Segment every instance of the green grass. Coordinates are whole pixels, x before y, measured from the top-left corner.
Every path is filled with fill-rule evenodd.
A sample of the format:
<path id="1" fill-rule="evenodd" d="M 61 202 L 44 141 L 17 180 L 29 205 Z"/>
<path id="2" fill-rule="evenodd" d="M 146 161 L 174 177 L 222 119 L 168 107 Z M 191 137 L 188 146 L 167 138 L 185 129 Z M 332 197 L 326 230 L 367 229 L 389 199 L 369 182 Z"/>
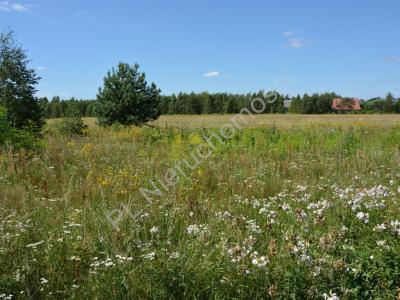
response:
<path id="1" fill-rule="evenodd" d="M 268 126 L 238 130 L 232 138 L 222 139 L 222 143 L 214 139 L 214 148 L 204 146 L 204 135 L 221 134 L 218 127 L 205 129 L 186 126 L 175 128 L 128 128 L 116 131 L 91 127 L 86 137 L 69 139 L 50 135 L 45 138 L 45 148 L 35 155 L 2 153 L 0 161 L 0 228 L 2 237 L 0 245 L 0 294 L 13 294 L 12 298 L 143 299 L 185 298 L 194 299 L 323 298 L 334 293 L 342 299 L 394 299 L 399 296 L 400 280 L 400 223 L 399 205 L 400 169 L 400 131 L 394 122 L 383 127 L 375 124 L 336 126 L 324 124 L 309 124 L 302 126 Z M 212 154 L 192 170 L 183 162 L 194 163 L 191 155 L 200 147 Z M 148 181 L 153 180 L 161 190 L 162 196 L 154 196 L 151 203 L 139 192 L 140 188 L 154 189 Z M 176 183 L 166 191 L 158 181 L 165 183 L 165 174 L 178 168 Z M 117 209 L 124 213 L 116 232 L 106 216 Z"/>
<path id="2" fill-rule="evenodd" d="M 377 114 L 329 114 L 317 115 L 313 114 L 308 115 L 292 114 L 261 114 L 249 116 L 243 113 L 243 117 L 249 124 L 243 124 L 243 127 L 248 127 L 277 126 L 281 128 L 303 127 L 318 127 L 322 126 L 327 127 L 355 127 L 366 126 L 387 127 L 400 126 L 400 114 L 387 114 L 383 115 Z M 162 127 L 197 128 L 215 128 L 230 122 L 234 115 L 222 115 L 215 114 L 211 115 L 163 115 L 151 124 Z M 96 128 L 96 118 L 84 118 L 86 124 L 92 128 Z M 59 122 L 62 119 L 51 119 L 47 121 L 51 124 Z"/>

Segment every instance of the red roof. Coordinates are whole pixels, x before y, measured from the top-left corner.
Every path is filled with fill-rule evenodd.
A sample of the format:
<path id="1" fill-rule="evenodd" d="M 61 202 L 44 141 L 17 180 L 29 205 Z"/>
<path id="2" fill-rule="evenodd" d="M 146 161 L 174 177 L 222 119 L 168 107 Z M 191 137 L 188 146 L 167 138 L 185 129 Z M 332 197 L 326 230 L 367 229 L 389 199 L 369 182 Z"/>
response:
<path id="1" fill-rule="evenodd" d="M 355 98 L 349 99 L 335 98 L 334 100 L 333 98 L 332 108 L 333 110 L 350 111 L 361 111 L 360 100 Z"/>

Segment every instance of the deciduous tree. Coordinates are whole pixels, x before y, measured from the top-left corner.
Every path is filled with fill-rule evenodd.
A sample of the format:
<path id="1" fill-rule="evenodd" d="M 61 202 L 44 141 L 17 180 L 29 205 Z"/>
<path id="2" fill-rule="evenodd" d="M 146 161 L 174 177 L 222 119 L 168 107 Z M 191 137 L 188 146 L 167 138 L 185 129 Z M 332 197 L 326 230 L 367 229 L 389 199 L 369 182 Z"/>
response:
<path id="1" fill-rule="evenodd" d="M 30 62 L 25 52 L 17 43 L 14 38 L 14 34 L 11 30 L 0 35 L 0 105 L 6 109 L 7 113 L 7 119 L 12 127 L 17 128 L 23 128 L 28 126 L 33 129 L 38 131 L 44 124 L 40 107 L 38 100 L 35 96 L 36 90 L 35 86 L 37 85 L 40 78 L 36 75 L 35 70 L 29 67 Z"/>

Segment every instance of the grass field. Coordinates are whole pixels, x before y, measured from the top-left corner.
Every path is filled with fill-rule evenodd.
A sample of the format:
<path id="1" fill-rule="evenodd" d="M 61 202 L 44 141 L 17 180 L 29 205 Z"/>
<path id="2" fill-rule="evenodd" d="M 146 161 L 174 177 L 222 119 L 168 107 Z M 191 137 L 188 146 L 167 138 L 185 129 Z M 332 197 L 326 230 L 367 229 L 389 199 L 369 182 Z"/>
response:
<path id="1" fill-rule="evenodd" d="M 106 129 L 96 127 L 93 119 L 85 120 L 90 126 L 86 137 L 68 138 L 49 134 L 44 137 L 44 148 L 35 154 L 2 152 L 0 158 L 0 229 L 2 237 L 0 245 L 0 299 L 166 299 L 261 299 L 265 298 L 298 299 L 400 299 L 400 117 L 396 115 L 336 115 L 314 116 L 292 115 L 262 115 L 244 123 L 240 130 L 229 126 L 232 116 L 208 116 L 164 116 L 154 123 L 155 127 Z"/>
<path id="2" fill-rule="evenodd" d="M 378 126 L 383 127 L 395 125 L 400 125 L 400 115 L 396 114 L 390 115 L 376 115 L 372 114 L 368 115 L 331 114 L 319 115 L 280 114 L 266 114 L 247 116 L 244 114 L 245 118 L 248 122 L 248 124 L 242 127 L 260 127 L 265 126 L 290 127 L 331 126 Z M 232 120 L 233 115 L 166 115 L 161 117 L 153 124 L 157 125 L 171 127 L 169 126 L 188 127 L 192 128 L 197 127 L 217 127 Z"/>
<path id="3" fill-rule="evenodd" d="M 383 127 L 400 126 L 400 114 L 394 114 L 379 115 L 373 114 L 360 114 L 356 115 L 346 114 L 305 115 L 293 114 L 268 114 L 247 116 L 243 113 L 243 117 L 249 124 L 242 124 L 242 127 L 252 127 L 254 128 L 266 126 L 274 126 L 287 128 L 290 127 L 308 127 L 319 126 L 330 127 L 367 126 L 374 126 Z M 162 127 L 206 128 L 214 128 L 229 122 L 235 115 L 163 115 L 156 121 L 151 124 Z M 84 118 L 85 122 L 91 127 L 96 127 L 96 118 Z M 61 119 L 54 119 L 47 121 L 51 124 L 58 122 Z"/>

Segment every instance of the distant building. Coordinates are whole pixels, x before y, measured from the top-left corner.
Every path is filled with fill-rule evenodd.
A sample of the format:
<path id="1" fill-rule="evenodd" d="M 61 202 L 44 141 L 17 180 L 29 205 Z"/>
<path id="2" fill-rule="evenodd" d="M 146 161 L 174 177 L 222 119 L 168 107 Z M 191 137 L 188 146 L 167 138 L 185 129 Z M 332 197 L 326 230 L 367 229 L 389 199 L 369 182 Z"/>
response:
<path id="1" fill-rule="evenodd" d="M 361 101 L 359 99 L 353 98 L 334 98 L 332 104 L 332 108 L 334 111 L 341 112 L 361 111 L 361 104 L 360 106 Z"/>
<path id="2" fill-rule="evenodd" d="M 292 100 L 285 100 L 283 101 L 284 111 L 287 112 L 288 112 L 292 102 Z"/>

